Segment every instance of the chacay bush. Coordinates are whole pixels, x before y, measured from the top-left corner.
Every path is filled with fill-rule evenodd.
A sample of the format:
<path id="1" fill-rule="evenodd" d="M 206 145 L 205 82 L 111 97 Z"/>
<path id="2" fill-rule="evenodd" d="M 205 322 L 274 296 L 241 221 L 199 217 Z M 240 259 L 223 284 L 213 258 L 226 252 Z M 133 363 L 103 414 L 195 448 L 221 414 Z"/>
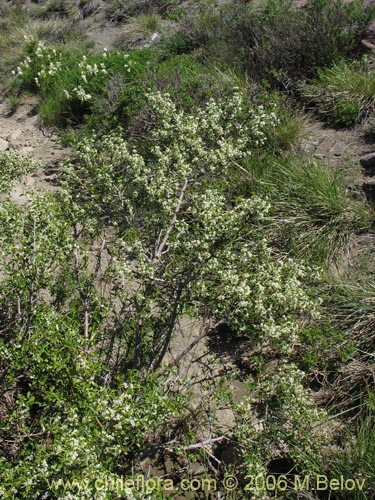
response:
<path id="1" fill-rule="evenodd" d="M 78 161 L 65 167 L 64 185 L 59 193 L 37 197 L 21 210 L 8 201 L 0 204 L 0 266 L 2 270 L 0 301 L 0 366 L 3 393 L 8 394 L 7 419 L 1 429 L 2 444 L 0 463 L 4 499 L 28 498 L 49 494 L 66 499 L 73 498 L 71 493 L 51 489 L 52 480 L 128 476 L 140 453 L 155 445 L 173 426 L 174 419 L 184 418 L 189 399 L 179 389 L 178 377 L 171 376 L 164 356 L 183 316 L 208 317 L 216 324 L 227 323 L 229 335 L 244 334 L 251 345 L 264 346 L 289 355 L 297 338 L 302 319 L 318 315 L 318 305 L 304 285 L 317 271 L 274 251 L 263 231 L 270 203 L 255 196 L 244 198 L 232 196 L 233 173 L 251 153 L 266 146 L 265 128 L 278 125 L 273 110 L 250 105 L 239 92 L 223 102 L 209 101 L 205 107 L 191 114 L 178 110 L 168 96 L 158 93 L 147 96 L 154 126 L 140 146 L 125 142 L 119 130 L 106 137 L 89 137 L 79 145 Z M 293 419 L 284 432 L 300 432 L 314 424 L 315 415 L 306 404 L 299 386 L 294 386 Z M 185 435 L 180 433 L 176 446 L 195 435 L 189 425 Z M 95 498 L 116 498 L 117 492 L 96 494 Z M 90 487 L 80 493 L 80 498 L 94 498 Z"/>
<path id="2" fill-rule="evenodd" d="M 132 242 L 123 239 L 118 255 L 129 255 L 129 261 L 121 272 L 128 283 L 138 282 L 140 278 L 150 280 L 150 285 L 144 288 L 159 297 L 152 282 L 156 281 L 176 287 L 182 286 L 180 298 L 192 303 L 199 315 L 199 308 L 206 304 L 218 320 L 224 318 L 233 329 L 246 332 L 253 340 L 265 338 L 288 346 L 295 328 L 287 317 L 298 310 L 314 311 L 313 305 L 303 290 L 298 291 L 302 276 L 312 271 L 285 257 L 276 259 L 265 238 L 256 236 L 269 209 L 267 201 L 252 197 L 248 199 L 233 199 L 228 206 L 226 191 L 230 184 L 233 174 L 252 152 L 263 147 L 267 138 L 262 130 L 278 123 L 275 114 L 260 107 L 250 107 L 238 92 L 225 102 L 210 101 L 205 107 L 191 115 L 177 109 L 169 97 L 157 93 L 149 96 L 149 105 L 155 125 L 142 145 L 142 154 L 124 140 L 118 132 L 103 138 L 90 137 L 79 144 L 80 162 L 66 167 L 66 181 L 77 194 L 77 203 L 81 199 L 88 214 L 95 214 L 105 222 L 132 236 Z M 135 267 L 130 264 L 132 256 L 140 265 Z"/>
<path id="3" fill-rule="evenodd" d="M 362 123 L 374 119 L 375 101 L 375 72 L 373 68 L 371 59 L 365 57 L 361 61 L 349 62 L 342 61 L 330 68 L 323 68 L 318 71 L 318 77 L 310 83 L 306 83 L 301 86 L 302 95 L 305 100 L 315 106 L 319 114 L 326 118 L 329 123 L 333 125 L 346 126 L 352 126 L 358 123 Z"/>

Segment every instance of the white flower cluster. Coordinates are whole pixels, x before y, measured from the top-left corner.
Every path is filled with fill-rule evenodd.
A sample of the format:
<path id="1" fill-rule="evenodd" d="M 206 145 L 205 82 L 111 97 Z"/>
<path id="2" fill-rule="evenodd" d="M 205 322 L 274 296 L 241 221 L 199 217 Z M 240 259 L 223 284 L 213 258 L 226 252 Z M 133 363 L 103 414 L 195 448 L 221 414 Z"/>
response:
<path id="1" fill-rule="evenodd" d="M 16 71 L 14 70 L 12 70 L 12 74 L 14 75 L 23 76 L 25 70 L 29 68 L 32 61 L 30 57 L 28 57 L 23 61 L 21 62 Z"/>
<path id="2" fill-rule="evenodd" d="M 115 201 L 122 207 L 126 205 L 130 212 L 134 210 L 136 196 L 146 197 L 148 202 L 159 206 L 158 218 L 162 220 L 163 211 L 167 218 L 173 212 L 178 194 L 185 179 L 195 180 L 202 176 L 220 176 L 225 177 L 236 162 L 250 155 L 252 150 L 265 142 L 264 128 L 274 126 L 278 123 L 275 115 L 257 107 L 247 114 L 246 119 L 241 119 L 244 109 L 244 98 L 236 93 L 225 102 L 209 101 L 206 106 L 196 113 L 190 114 L 178 110 L 168 95 L 157 93 L 148 95 L 148 101 L 155 118 L 155 124 L 150 139 L 154 145 L 151 150 L 152 159 L 146 163 L 143 157 L 126 143 L 117 132 L 102 139 L 100 147 L 95 142 L 96 138 L 90 138 L 83 142 L 80 149 L 83 162 L 90 171 L 86 175 L 92 183 L 102 184 L 101 201 Z M 123 165 L 121 173 L 117 171 L 117 165 Z"/>
<path id="3" fill-rule="evenodd" d="M 210 305 L 212 312 L 219 318 L 224 318 L 232 328 L 267 343 L 277 345 L 279 349 L 290 349 L 297 337 L 298 325 L 296 315 L 301 313 L 314 314 L 317 308 L 302 286 L 303 278 L 311 275 L 312 271 L 288 258 L 276 258 L 266 240 L 258 239 L 254 223 L 266 215 L 269 207 L 266 201 L 255 198 L 244 200 L 232 209 L 228 209 L 224 196 L 213 190 L 207 190 L 204 194 L 205 198 L 194 204 L 191 214 L 198 223 L 194 231 L 186 228 L 186 237 L 176 240 L 172 245 L 181 253 L 194 253 L 196 263 L 201 262 L 202 273 L 195 290 L 200 300 Z M 212 247 L 216 244 L 220 249 L 213 254 Z"/>
<path id="4" fill-rule="evenodd" d="M 25 72 L 31 68 L 33 64 L 42 65 L 34 80 L 36 84 L 40 87 L 43 81 L 48 77 L 56 75 L 62 67 L 61 54 L 56 51 L 56 49 L 51 49 L 46 47 L 42 41 L 38 41 L 35 49 L 31 57 L 29 56 L 17 67 L 17 71 L 12 73 L 20 77 L 24 76 Z"/>
<path id="5" fill-rule="evenodd" d="M 64 94 L 67 99 L 70 99 L 76 96 L 82 102 L 89 101 L 92 99 L 92 95 L 86 92 L 83 87 L 80 84 L 79 86 L 74 88 L 69 92 L 66 90 L 64 90 Z"/>
<path id="6" fill-rule="evenodd" d="M 101 144 L 98 148 L 95 137 L 87 138 L 80 146 L 82 160 L 88 164 L 98 161 L 106 166 L 106 176 L 115 174 L 116 163 L 126 164 L 123 178 L 131 177 L 133 184 L 137 183 L 147 191 L 148 196 L 169 211 L 174 208 L 176 197 L 184 179 L 195 179 L 205 175 L 226 175 L 235 162 L 250 155 L 253 149 L 263 145 L 266 139 L 264 128 L 277 125 L 277 118 L 273 112 L 267 112 L 261 107 L 256 106 L 243 117 L 245 105 L 245 99 L 241 94 L 235 93 L 224 102 L 211 100 L 201 110 L 191 114 L 178 110 L 168 94 L 156 93 L 148 94 L 148 102 L 155 119 L 155 125 L 151 133 L 150 140 L 154 145 L 151 149 L 152 161 L 146 163 L 141 155 L 134 148 L 130 148 L 118 132 L 101 139 Z"/>
<path id="7" fill-rule="evenodd" d="M 147 186 L 148 195 L 153 198 L 157 198 L 160 204 L 168 211 L 173 210 L 177 193 L 184 179 L 192 179 L 205 175 L 221 175 L 225 177 L 236 162 L 251 155 L 253 149 L 263 145 L 266 139 L 265 128 L 276 126 L 277 122 L 276 114 L 265 111 L 263 107 L 254 106 L 251 110 L 245 112 L 245 99 L 243 95 L 236 92 L 225 101 L 217 101 L 212 99 L 203 107 L 195 113 L 189 114 L 183 111 L 178 110 L 168 94 L 164 94 L 157 92 L 148 96 L 149 103 L 156 120 L 156 124 L 151 134 L 151 139 L 155 144 L 151 151 L 157 168 L 152 173 L 148 173 L 149 179 Z"/>
<path id="8" fill-rule="evenodd" d="M 99 63 L 99 67 L 96 63 L 90 64 L 87 61 L 87 57 L 83 54 L 82 61 L 77 65 L 80 69 L 80 75 L 83 82 L 87 84 L 88 82 L 88 78 L 90 78 L 90 76 L 95 76 L 101 73 L 102 74 L 107 74 L 107 70 L 105 65 L 103 62 Z"/>
<path id="9" fill-rule="evenodd" d="M 55 76 L 57 72 L 61 69 L 62 63 L 61 61 L 50 61 L 47 65 L 43 65 L 41 70 L 40 70 L 35 78 L 35 82 L 39 87 L 41 86 L 41 82 L 48 76 Z"/>

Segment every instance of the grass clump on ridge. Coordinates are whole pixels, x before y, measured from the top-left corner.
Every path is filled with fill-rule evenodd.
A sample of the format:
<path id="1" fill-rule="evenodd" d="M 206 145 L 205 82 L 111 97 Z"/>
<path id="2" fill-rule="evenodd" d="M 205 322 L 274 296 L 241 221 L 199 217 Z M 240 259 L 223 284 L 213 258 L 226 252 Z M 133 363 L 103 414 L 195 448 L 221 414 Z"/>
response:
<path id="1" fill-rule="evenodd" d="M 321 68 L 318 72 L 317 78 L 310 83 L 306 83 L 302 87 L 303 96 L 306 101 L 315 105 L 319 114 L 326 118 L 330 124 L 341 126 L 352 126 L 361 121 L 363 121 L 374 116 L 375 106 L 375 72 L 367 57 L 361 61 L 349 63 L 350 62 L 342 61 L 330 68 Z"/>
<path id="2" fill-rule="evenodd" d="M 181 3 L 181 0 L 114 0 L 107 9 L 106 14 L 109 19 L 119 21 L 135 16 L 143 14 L 158 14 L 162 15 L 166 14 Z"/>
<path id="3" fill-rule="evenodd" d="M 353 187 L 340 171 L 317 161 L 313 161 L 297 155 L 287 154 L 280 158 L 267 158 L 255 159 L 249 166 L 251 192 L 262 193 L 273 201 L 275 208 L 271 218 L 270 229 L 274 234 L 275 241 L 287 246 L 292 253 L 320 264 L 326 264 L 335 260 L 347 246 L 353 234 L 362 232 L 371 228 L 371 212 L 362 194 Z"/>

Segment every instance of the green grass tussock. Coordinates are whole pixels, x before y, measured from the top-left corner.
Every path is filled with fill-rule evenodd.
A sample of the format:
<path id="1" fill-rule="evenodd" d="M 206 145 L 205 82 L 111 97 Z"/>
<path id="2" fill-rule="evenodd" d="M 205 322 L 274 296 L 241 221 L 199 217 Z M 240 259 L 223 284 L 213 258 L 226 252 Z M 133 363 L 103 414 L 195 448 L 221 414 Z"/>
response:
<path id="1" fill-rule="evenodd" d="M 320 264 L 326 264 L 335 260 L 347 247 L 353 234 L 368 230 L 371 226 L 372 215 L 362 193 L 351 184 L 338 170 L 324 164 L 295 155 L 288 155 L 280 159 L 269 158 L 257 159 L 250 166 L 252 190 L 262 193 L 272 199 L 275 206 L 271 227 L 276 239 L 288 247 L 291 252 L 302 257 L 307 257 Z"/>
<path id="2" fill-rule="evenodd" d="M 157 14 L 142 14 L 132 18 L 131 22 L 127 23 L 123 33 L 120 36 L 117 42 L 118 47 L 128 48 L 150 39 L 150 37 L 153 33 L 161 31 L 162 25 L 162 18 Z"/>
<path id="3" fill-rule="evenodd" d="M 350 337 L 354 340 L 358 349 L 357 356 L 360 359 L 366 361 L 372 359 L 375 346 L 375 341 L 373 333 L 375 326 L 375 287 L 372 281 L 371 275 L 364 280 L 362 277 L 349 275 L 342 278 L 339 283 L 334 283 L 330 300 L 328 302 L 329 308 L 337 323 L 341 328 L 350 333 Z"/>
<path id="4" fill-rule="evenodd" d="M 357 123 L 364 122 L 374 116 L 375 106 L 375 73 L 370 60 L 366 58 L 361 61 L 349 63 L 342 61 L 330 68 L 323 68 L 318 71 L 318 77 L 310 83 L 307 83 L 302 86 L 302 93 L 304 98 L 307 102 L 315 105 L 318 113 L 328 120 L 329 124 L 341 126 L 352 126 Z"/>

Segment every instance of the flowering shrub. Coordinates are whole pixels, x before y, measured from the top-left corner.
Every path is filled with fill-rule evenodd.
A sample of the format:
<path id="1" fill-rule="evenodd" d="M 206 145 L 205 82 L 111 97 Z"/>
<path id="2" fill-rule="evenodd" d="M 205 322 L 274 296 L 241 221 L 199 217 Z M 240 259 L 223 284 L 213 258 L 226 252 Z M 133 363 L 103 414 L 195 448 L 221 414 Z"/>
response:
<path id="1" fill-rule="evenodd" d="M 283 353 L 290 353 L 299 328 L 299 317 L 315 314 L 317 308 L 304 283 L 314 271 L 274 251 L 263 228 L 272 204 L 265 198 L 238 196 L 239 173 L 250 157 L 266 148 L 270 130 L 279 124 L 273 107 L 254 106 L 237 90 L 225 100 L 211 100 L 200 109 L 189 112 L 178 109 L 169 96 L 158 92 L 146 96 L 152 123 L 141 144 L 126 142 L 120 129 L 109 135 L 85 137 L 78 146 L 78 162 L 66 164 L 60 193 L 34 198 L 22 211 L 9 202 L 0 205 L 0 266 L 2 271 L 0 299 L 0 370 L 3 394 L 8 394 L 0 433 L 6 446 L 0 446 L 1 490 L 5 498 L 30 498 L 48 494 L 70 500 L 77 492 L 65 492 L 62 484 L 51 481 L 87 480 L 79 498 L 116 498 L 117 492 L 95 492 L 93 479 L 121 479 L 131 474 L 131 465 L 145 449 L 157 445 L 161 434 L 178 418 L 183 418 L 188 399 L 178 388 L 178 377 L 167 377 L 166 354 L 185 314 L 227 324 L 229 334 L 246 334 L 251 346 L 266 346 Z M 285 438 L 294 446 L 292 430 L 301 428 L 311 438 L 310 426 L 297 427 L 314 419 L 302 388 L 300 374 L 285 367 L 284 373 L 293 378 L 293 402 L 287 403 L 289 386 L 278 372 L 277 386 L 287 409 L 282 413 L 277 406 L 274 411 L 284 426 L 280 437 L 269 427 L 278 443 Z M 101 67 L 85 59 L 76 71 L 94 79 Z M 253 430 L 246 419 L 236 430 L 245 447 Z M 263 470 L 268 458 L 257 451 L 256 471 Z M 271 400 L 269 380 L 260 389 Z M 129 497 L 143 497 L 136 492 L 124 492 Z M 294 417 L 290 424 L 284 421 L 288 413 Z M 179 435 L 176 445 L 187 438 Z M 195 435 L 188 425 L 186 434 Z M 248 446 L 252 458 L 256 452 Z"/>
<path id="2" fill-rule="evenodd" d="M 41 164 L 29 155 L 25 156 L 15 150 L 8 150 L 6 151 L 0 152 L 0 192 L 7 192 L 11 187 L 13 182 L 24 175 L 33 171 L 41 167 Z"/>
<path id="3" fill-rule="evenodd" d="M 171 383 L 162 378 L 129 371 L 113 379 L 111 384 L 103 383 L 103 377 L 108 369 L 99 355 L 97 338 L 107 317 L 106 298 L 96 295 L 84 256 L 78 260 L 78 252 L 84 253 L 84 242 L 74 237 L 74 229 L 66 214 L 67 204 L 71 217 L 80 213 L 70 202 L 67 194 L 60 201 L 49 194 L 32 200 L 22 211 L 9 202 L 0 205 L 0 264 L 2 273 L 0 299 L 0 365 L 2 396 L 0 403 L 0 465 L 2 481 L 0 488 L 1 498 L 31 498 L 49 493 L 60 498 L 77 498 L 76 491 L 64 491 L 63 484 L 54 485 L 53 481 L 75 480 L 92 482 L 79 492 L 79 498 L 118 498 L 116 491 L 96 493 L 92 487 L 96 479 L 119 478 L 131 473 L 130 462 L 138 454 L 157 441 L 157 432 L 183 411 L 185 404 L 183 395 L 176 393 Z M 90 340 L 82 334 L 82 287 L 87 287 L 90 298 Z"/>
<path id="4" fill-rule="evenodd" d="M 225 190 L 234 170 L 254 152 L 265 146 L 266 136 L 263 130 L 278 125 L 274 110 L 250 106 L 240 93 L 235 93 L 225 102 L 209 101 L 205 107 L 191 114 L 178 110 L 168 96 L 155 92 L 147 98 L 154 125 L 142 146 L 142 154 L 124 140 L 118 132 L 102 138 L 90 137 L 80 143 L 80 163 L 66 166 L 66 182 L 75 187 L 78 197 L 84 192 L 86 213 L 96 214 L 105 222 L 118 227 L 121 236 L 110 253 L 114 258 L 111 269 L 116 285 L 113 292 L 128 305 L 125 323 L 135 325 L 140 313 L 143 320 L 143 355 L 153 357 L 146 346 L 155 344 L 156 329 L 159 340 L 169 336 L 172 327 L 151 312 L 156 308 L 164 311 L 181 285 L 178 302 L 170 320 L 175 322 L 188 303 L 198 315 L 205 305 L 217 320 L 224 319 L 233 330 L 246 333 L 255 342 L 261 341 L 288 350 L 296 338 L 297 330 L 296 314 L 302 312 L 313 314 L 316 308 L 301 284 L 311 270 L 281 256 L 276 260 L 266 239 L 259 236 L 263 219 L 267 217 L 269 203 L 256 197 L 228 202 Z M 138 283 L 136 294 L 131 283 Z"/>
<path id="5" fill-rule="evenodd" d="M 42 42 L 32 38 L 27 41 L 25 48 L 26 57 L 13 73 L 23 87 L 37 89 L 41 92 L 43 100 L 41 111 L 42 116 L 53 122 L 63 124 L 67 121 L 81 121 L 84 114 L 89 113 L 95 100 L 104 94 L 108 82 L 112 75 L 120 74 L 128 81 L 132 80 L 139 71 L 144 71 L 144 65 L 150 55 L 146 52 L 136 51 L 133 58 L 128 54 L 118 51 L 108 51 L 104 49 L 102 53 L 97 55 L 92 54 L 70 53 L 63 48 L 52 48 L 47 46 Z"/>

